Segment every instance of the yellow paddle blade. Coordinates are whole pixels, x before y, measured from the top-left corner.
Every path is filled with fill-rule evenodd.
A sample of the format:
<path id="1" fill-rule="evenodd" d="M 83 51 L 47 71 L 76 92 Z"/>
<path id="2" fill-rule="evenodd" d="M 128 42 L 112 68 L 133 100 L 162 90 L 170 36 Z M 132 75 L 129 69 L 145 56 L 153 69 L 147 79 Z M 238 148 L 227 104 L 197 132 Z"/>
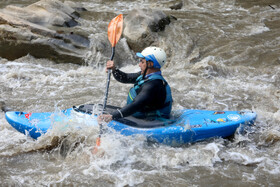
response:
<path id="1" fill-rule="evenodd" d="M 123 27 L 123 15 L 121 14 L 119 15 L 113 19 L 111 21 L 108 26 L 108 38 L 112 46 L 112 47 L 116 47 L 115 46 L 120 38 L 122 33 Z"/>

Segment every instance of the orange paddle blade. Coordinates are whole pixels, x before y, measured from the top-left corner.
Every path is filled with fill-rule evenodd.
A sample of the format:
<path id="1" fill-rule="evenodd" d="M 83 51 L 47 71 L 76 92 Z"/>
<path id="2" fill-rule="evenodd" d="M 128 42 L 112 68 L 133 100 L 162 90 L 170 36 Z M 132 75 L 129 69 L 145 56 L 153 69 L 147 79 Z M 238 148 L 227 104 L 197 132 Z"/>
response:
<path id="1" fill-rule="evenodd" d="M 92 154 L 96 154 L 98 151 L 98 147 L 100 146 L 101 142 L 101 140 L 99 136 L 96 140 L 96 145 L 92 151 Z"/>
<path id="2" fill-rule="evenodd" d="M 98 146 L 99 148 L 101 141 L 99 136 L 96 141 L 96 146 Z"/>
<path id="3" fill-rule="evenodd" d="M 113 19 L 111 21 L 108 26 L 108 38 L 112 46 L 112 47 L 116 47 L 115 46 L 120 38 L 122 33 L 123 27 L 123 15 L 121 14 L 119 15 Z"/>

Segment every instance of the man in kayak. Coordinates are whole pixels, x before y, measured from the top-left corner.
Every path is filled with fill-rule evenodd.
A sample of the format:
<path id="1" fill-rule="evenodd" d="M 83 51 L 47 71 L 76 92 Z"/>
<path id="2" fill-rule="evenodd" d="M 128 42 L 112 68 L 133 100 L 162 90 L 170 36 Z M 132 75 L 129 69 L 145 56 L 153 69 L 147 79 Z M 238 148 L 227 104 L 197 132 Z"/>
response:
<path id="1" fill-rule="evenodd" d="M 117 110 L 110 114 L 104 114 L 99 116 L 99 120 L 107 122 L 132 115 L 135 117 L 140 118 L 156 119 L 159 118 L 169 118 L 172 106 L 172 99 L 171 90 L 166 80 L 162 77 L 161 72 L 161 67 L 165 64 L 166 60 L 166 54 L 163 49 L 156 47 L 147 47 L 140 53 L 135 54 L 140 58 L 139 65 L 141 71 L 137 73 L 125 73 L 116 68 L 113 61 L 108 61 L 106 67 L 106 71 L 112 69 L 113 77 L 118 81 L 124 83 L 130 83 L 135 85 L 130 89 L 127 99 L 127 105 L 122 108 Z"/>

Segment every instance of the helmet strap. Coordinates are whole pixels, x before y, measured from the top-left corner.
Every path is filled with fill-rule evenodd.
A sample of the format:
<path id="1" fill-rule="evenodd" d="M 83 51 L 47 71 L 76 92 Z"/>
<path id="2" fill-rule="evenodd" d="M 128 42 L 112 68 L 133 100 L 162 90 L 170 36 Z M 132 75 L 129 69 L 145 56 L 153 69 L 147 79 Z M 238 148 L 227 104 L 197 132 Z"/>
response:
<path id="1" fill-rule="evenodd" d="M 146 66 L 147 65 L 144 71 L 143 76 L 143 78 L 144 80 L 148 69 L 148 62 L 146 62 Z"/>

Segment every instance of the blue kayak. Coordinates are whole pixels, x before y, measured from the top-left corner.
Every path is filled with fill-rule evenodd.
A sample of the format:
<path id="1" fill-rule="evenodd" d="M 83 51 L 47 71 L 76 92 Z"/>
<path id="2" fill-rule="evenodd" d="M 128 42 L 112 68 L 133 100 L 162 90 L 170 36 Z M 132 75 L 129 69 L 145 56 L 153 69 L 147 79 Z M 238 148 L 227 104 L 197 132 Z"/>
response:
<path id="1" fill-rule="evenodd" d="M 166 119 L 148 120 L 135 118 L 131 116 L 114 121 L 109 122 L 107 125 L 109 129 L 113 129 L 121 134 L 126 136 L 143 135 L 150 141 L 173 146 L 177 146 L 216 137 L 222 137 L 224 138 L 233 135 L 238 128 L 241 132 L 246 126 L 253 124 L 257 116 L 255 112 L 249 111 L 217 111 L 199 110 L 185 109 L 183 110 L 173 111 L 171 119 Z M 20 132 L 26 134 L 35 139 L 45 134 L 48 130 L 52 128 L 59 122 L 66 124 L 72 120 L 74 116 L 78 115 L 83 118 L 90 118 L 90 120 L 86 120 L 88 125 L 98 125 L 96 115 L 92 114 L 93 105 L 82 105 L 80 106 L 71 108 L 64 110 L 59 114 L 56 112 L 30 113 L 27 112 L 11 111 L 5 113 L 6 119 L 10 125 Z M 112 106 L 108 106 L 108 110 L 117 108 Z"/>

